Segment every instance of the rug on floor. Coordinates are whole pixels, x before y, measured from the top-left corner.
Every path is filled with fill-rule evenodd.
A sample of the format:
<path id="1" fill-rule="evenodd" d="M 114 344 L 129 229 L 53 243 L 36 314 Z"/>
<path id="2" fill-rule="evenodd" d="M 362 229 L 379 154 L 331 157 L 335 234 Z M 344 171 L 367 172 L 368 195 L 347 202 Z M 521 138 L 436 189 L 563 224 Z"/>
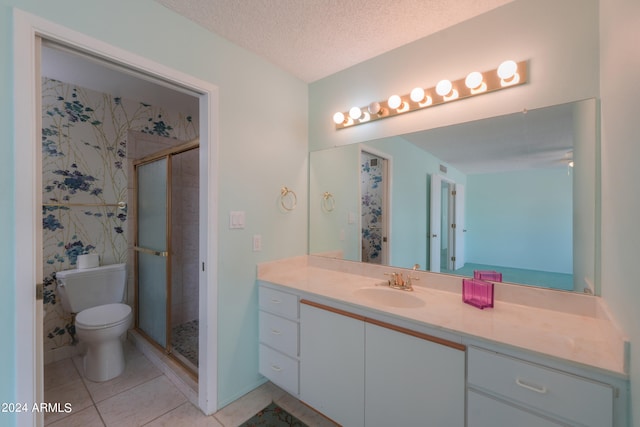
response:
<path id="1" fill-rule="evenodd" d="M 173 350 L 179 353 L 189 360 L 194 366 L 198 367 L 198 320 L 194 320 L 189 322 L 175 326 L 172 330 L 172 342 Z"/>
<path id="2" fill-rule="evenodd" d="M 307 427 L 307 425 L 302 422 L 272 402 L 272 403 L 260 411 L 250 419 L 241 425 L 240 427 L 255 427 L 259 426 L 268 427 Z"/>

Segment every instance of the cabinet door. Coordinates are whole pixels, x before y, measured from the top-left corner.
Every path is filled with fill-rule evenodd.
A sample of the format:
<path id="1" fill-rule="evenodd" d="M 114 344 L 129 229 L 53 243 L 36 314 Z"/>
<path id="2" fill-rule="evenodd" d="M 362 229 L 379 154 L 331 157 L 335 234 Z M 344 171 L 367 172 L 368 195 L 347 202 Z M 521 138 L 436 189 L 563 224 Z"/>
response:
<path id="1" fill-rule="evenodd" d="M 488 427 L 507 426 L 530 427 L 558 427 L 563 425 L 550 420 L 518 408 L 478 393 L 472 390 L 468 390 L 468 422 L 467 427 Z"/>
<path id="2" fill-rule="evenodd" d="M 301 303 L 300 308 L 300 399 L 333 420 L 345 426 L 364 426 L 364 322 L 361 320 Z"/>
<path id="3" fill-rule="evenodd" d="M 367 427 L 415 426 L 462 427 L 465 422 L 465 353 L 466 352 L 390 329 L 367 323 L 366 332 L 365 418 Z"/>

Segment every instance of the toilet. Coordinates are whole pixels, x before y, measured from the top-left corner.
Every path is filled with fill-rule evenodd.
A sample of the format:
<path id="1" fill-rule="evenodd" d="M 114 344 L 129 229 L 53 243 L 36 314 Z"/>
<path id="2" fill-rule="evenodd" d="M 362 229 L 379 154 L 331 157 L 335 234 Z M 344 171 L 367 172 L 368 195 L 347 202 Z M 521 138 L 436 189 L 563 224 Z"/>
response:
<path id="1" fill-rule="evenodd" d="M 126 264 L 114 264 L 92 268 L 68 270 L 57 272 L 56 277 L 58 285 L 57 289 L 64 309 L 75 314 L 75 328 L 79 341 L 86 344 L 87 350 L 83 360 L 85 377 L 92 381 L 100 382 L 109 380 L 118 376 L 124 371 L 125 363 L 121 338 L 132 323 L 132 312 L 131 307 L 123 303 L 126 280 Z"/>

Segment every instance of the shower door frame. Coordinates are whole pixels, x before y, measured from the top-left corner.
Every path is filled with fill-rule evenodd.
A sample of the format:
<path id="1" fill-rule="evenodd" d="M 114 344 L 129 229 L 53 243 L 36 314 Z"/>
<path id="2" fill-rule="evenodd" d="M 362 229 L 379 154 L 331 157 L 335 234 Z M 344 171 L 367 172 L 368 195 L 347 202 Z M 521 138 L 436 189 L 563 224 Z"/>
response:
<path id="1" fill-rule="evenodd" d="M 134 300 L 135 310 L 135 328 L 147 341 L 160 350 L 185 369 L 194 380 L 198 381 L 198 366 L 194 369 L 186 364 L 179 358 L 174 355 L 171 337 L 172 309 L 172 205 L 172 157 L 192 150 L 200 148 L 199 138 L 176 146 L 167 148 L 133 162 L 134 172 L 135 203 L 134 242 L 133 248 L 134 252 L 135 286 Z M 139 246 L 138 223 L 138 167 L 158 161 L 166 159 L 166 217 L 166 251 L 160 252 Z M 138 326 L 140 313 L 139 306 L 139 256 L 141 252 L 153 255 L 166 257 L 166 270 L 165 331 L 165 347 L 157 342 Z"/>

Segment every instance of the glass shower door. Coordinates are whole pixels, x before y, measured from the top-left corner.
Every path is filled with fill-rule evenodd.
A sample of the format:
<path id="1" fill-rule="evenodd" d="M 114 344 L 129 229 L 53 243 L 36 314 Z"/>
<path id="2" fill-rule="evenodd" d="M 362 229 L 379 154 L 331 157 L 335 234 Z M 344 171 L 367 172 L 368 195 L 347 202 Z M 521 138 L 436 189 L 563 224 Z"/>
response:
<path id="1" fill-rule="evenodd" d="M 137 257 L 137 271 L 138 284 L 137 288 L 138 328 L 164 349 L 167 345 L 167 308 L 170 304 L 168 290 L 170 273 L 168 219 L 169 206 L 168 187 L 169 170 L 168 157 L 141 164 L 136 166 L 137 196 L 137 236 L 135 250 Z"/>

